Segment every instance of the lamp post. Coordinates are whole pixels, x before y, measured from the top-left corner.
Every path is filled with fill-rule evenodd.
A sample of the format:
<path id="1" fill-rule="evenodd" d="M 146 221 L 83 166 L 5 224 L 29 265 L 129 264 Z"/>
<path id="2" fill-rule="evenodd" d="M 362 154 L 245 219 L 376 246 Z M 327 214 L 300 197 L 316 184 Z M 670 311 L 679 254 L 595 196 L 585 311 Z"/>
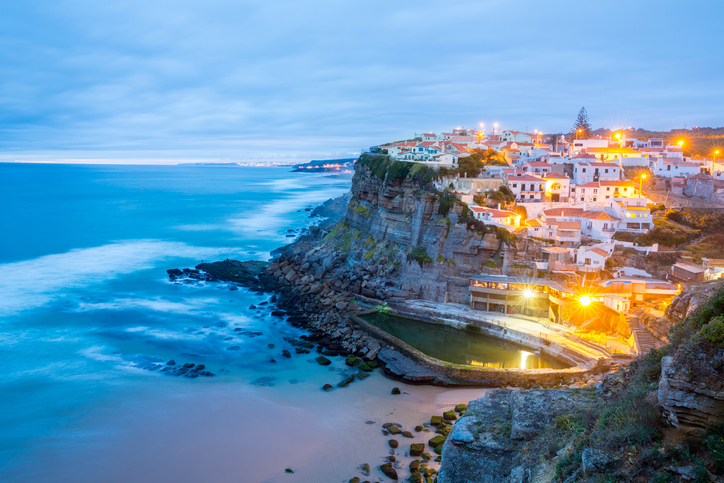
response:
<path id="1" fill-rule="evenodd" d="M 576 132 L 576 139 L 578 139 L 579 134 L 582 133 L 582 129 L 579 128 Z"/>
<path id="2" fill-rule="evenodd" d="M 644 175 L 643 173 L 640 177 L 639 195 L 639 198 L 643 197 L 642 196 L 642 185 L 643 179 L 647 178 L 646 177 L 645 173 Z"/>

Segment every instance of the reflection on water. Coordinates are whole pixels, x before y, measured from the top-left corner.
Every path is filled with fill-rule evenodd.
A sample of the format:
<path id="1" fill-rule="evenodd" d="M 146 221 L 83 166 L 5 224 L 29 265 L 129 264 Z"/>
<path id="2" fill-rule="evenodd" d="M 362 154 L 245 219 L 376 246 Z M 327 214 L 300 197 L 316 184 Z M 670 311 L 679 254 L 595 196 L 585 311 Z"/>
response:
<path id="1" fill-rule="evenodd" d="M 519 345 L 464 330 L 460 330 L 440 324 L 430 323 L 387 314 L 377 313 L 363 316 L 365 320 L 389 333 L 424 353 L 428 355 L 444 361 L 481 367 L 502 368 L 523 368 L 527 369 L 550 368 L 565 368 L 570 366 L 552 357 L 525 350 Z"/>

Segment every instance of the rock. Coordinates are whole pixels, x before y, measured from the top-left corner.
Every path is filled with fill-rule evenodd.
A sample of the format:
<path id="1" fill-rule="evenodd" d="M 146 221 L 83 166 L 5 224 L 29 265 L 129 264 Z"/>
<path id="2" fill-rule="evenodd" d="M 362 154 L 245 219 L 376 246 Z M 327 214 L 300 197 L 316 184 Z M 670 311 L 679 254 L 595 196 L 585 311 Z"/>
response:
<path id="1" fill-rule="evenodd" d="M 401 434 L 402 432 L 402 430 L 398 427 L 394 425 L 390 426 L 386 429 L 392 434 L 395 435 Z"/>
<path id="2" fill-rule="evenodd" d="M 410 474 L 407 481 L 411 483 L 424 483 L 424 480 L 422 475 L 418 472 L 415 472 Z"/>
<path id="3" fill-rule="evenodd" d="M 355 376 L 359 379 L 365 379 L 371 375 L 367 373 L 360 373 Z"/>
<path id="4" fill-rule="evenodd" d="M 291 358 L 291 353 L 287 350 L 283 350 L 282 352 L 282 356 L 284 357 Z"/>
<path id="5" fill-rule="evenodd" d="M 354 367 L 358 365 L 362 362 L 362 360 L 356 357 L 351 356 L 346 358 L 345 363 L 347 366 Z"/>
<path id="6" fill-rule="evenodd" d="M 390 439 L 388 442 L 389 446 L 394 449 L 398 448 L 399 444 L 397 440 L 393 439 Z"/>
<path id="7" fill-rule="evenodd" d="M 409 465 L 409 471 L 412 473 L 419 472 L 420 466 L 420 461 L 418 460 L 413 460 Z"/>
<path id="8" fill-rule="evenodd" d="M 456 405 L 454 410 L 459 413 L 463 412 L 466 410 L 467 406 L 467 404 L 460 404 Z"/>
<path id="9" fill-rule="evenodd" d="M 428 453 L 424 453 L 421 455 L 422 461 L 426 462 L 430 460 L 433 457 Z"/>
<path id="10" fill-rule="evenodd" d="M 401 433 L 403 437 L 410 438 L 414 438 L 414 436 L 411 432 L 407 431 L 404 431 Z"/>
<path id="11" fill-rule="evenodd" d="M 417 457 L 422 456 L 425 447 L 424 443 L 413 443 L 410 448 L 409 454 L 413 457 Z"/>
<path id="12" fill-rule="evenodd" d="M 348 483 L 360 483 L 361 479 L 358 477 L 354 477 L 348 481 L 350 482 Z"/>
<path id="13" fill-rule="evenodd" d="M 457 420 L 457 415 L 456 417 L 455 411 L 449 410 L 451 411 L 445 411 L 443 414 L 443 419 L 447 421 Z"/>
<path id="14" fill-rule="evenodd" d="M 612 464 L 616 462 L 618 458 L 611 454 L 595 448 L 585 448 L 582 453 L 582 471 L 586 474 L 601 473 L 607 470 Z"/>
<path id="15" fill-rule="evenodd" d="M 331 361 L 325 357 L 324 356 L 320 356 L 314 359 L 321 365 L 324 366 L 326 366 L 331 364 Z"/>
<path id="16" fill-rule="evenodd" d="M 430 447 L 436 448 L 437 446 L 441 446 L 446 440 L 447 439 L 445 436 L 441 435 L 437 435 L 429 440 L 428 443 Z"/>
<path id="17" fill-rule="evenodd" d="M 337 385 L 340 387 L 345 387 L 354 381 L 355 377 L 354 375 L 346 378 Z"/>
<path id="18" fill-rule="evenodd" d="M 440 416 L 432 416 L 431 418 L 430 425 L 435 426 L 436 426 L 442 423 L 442 417 Z"/>
<path id="19" fill-rule="evenodd" d="M 365 476 L 369 476 L 370 472 L 370 468 L 369 464 L 365 463 L 358 467 L 359 471 Z"/>
<path id="20" fill-rule="evenodd" d="M 415 426 L 414 430 L 417 432 L 419 432 L 423 430 L 423 426 L 422 425 L 419 425 Z"/>
<path id="21" fill-rule="evenodd" d="M 400 388 L 394 387 L 391 392 L 391 394 L 396 395 L 402 394 L 401 393 Z"/>
<path id="22" fill-rule="evenodd" d="M 172 359 L 173 360 L 169 360 L 167 363 L 168 366 L 172 366 L 176 364 L 176 362 Z"/>
<path id="23" fill-rule="evenodd" d="M 285 473 L 289 473 L 291 474 L 295 472 L 292 469 L 288 468 L 286 468 L 285 471 Z"/>
<path id="24" fill-rule="evenodd" d="M 392 463 L 386 463 L 380 466 L 380 470 L 389 478 L 393 480 L 398 480 L 398 475 L 396 470 L 392 465 Z"/>
<path id="25" fill-rule="evenodd" d="M 327 391 L 333 389 L 333 386 L 330 384 L 326 384 L 323 386 L 323 390 Z"/>
<path id="26" fill-rule="evenodd" d="M 685 433 L 695 436 L 703 436 L 709 426 L 724 423 L 724 382 L 721 378 L 711 377 L 710 380 L 698 381 L 704 378 L 703 371 L 695 375 L 690 375 L 689 371 L 682 368 L 683 364 L 678 361 L 678 351 L 674 357 L 668 356 L 662 358 L 662 367 L 657 396 L 659 405 L 662 409 L 665 417 L 673 425 Z"/>

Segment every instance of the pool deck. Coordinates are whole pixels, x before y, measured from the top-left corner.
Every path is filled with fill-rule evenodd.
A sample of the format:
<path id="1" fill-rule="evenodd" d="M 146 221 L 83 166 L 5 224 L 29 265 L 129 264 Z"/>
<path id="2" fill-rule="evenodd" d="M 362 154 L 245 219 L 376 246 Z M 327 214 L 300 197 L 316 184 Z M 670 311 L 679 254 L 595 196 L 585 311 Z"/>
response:
<path id="1" fill-rule="evenodd" d="M 458 326 L 462 324 L 480 322 L 496 325 L 502 328 L 525 334 L 532 337 L 552 342 L 568 349 L 591 361 L 608 360 L 612 359 L 612 353 L 607 349 L 582 339 L 575 335 L 572 328 L 543 319 L 515 317 L 498 313 L 474 311 L 465 305 L 448 303 L 444 304 L 438 304 L 427 301 L 409 301 L 404 304 L 396 304 L 391 307 L 402 315 L 426 315 L 446 324 Z"/>

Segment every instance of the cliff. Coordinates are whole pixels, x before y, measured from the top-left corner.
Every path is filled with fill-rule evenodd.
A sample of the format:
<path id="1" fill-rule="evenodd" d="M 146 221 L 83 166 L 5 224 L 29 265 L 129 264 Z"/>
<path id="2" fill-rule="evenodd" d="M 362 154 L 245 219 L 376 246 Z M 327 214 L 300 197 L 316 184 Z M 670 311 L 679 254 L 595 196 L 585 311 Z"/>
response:
<path id="1" fill-rule="evenodd" d="M 369 262 L 378 267 L 378 272 L 386 276 L 384 283 L 389 290 L 381 292 L 382 298 L 422 298 L 435 301 L 468 302 L 468 275 L 480 273 L 485 262 L 494 259 L 497 265 L 502 265 L 505 245 L 503 239 L 514 245 L 515 239 L 507 233 L 474 220 L 467 207 L 452 197 L 439 192 L 432 186 L 430 168 L 419 164 L 390 161 L 384 156 L 363 156 L 356 165 L 351 190 L 352 195 L 345 218 L 324 243 L 325 250 L 338 250 L 348 255 L 347 264 L 351 267 Z"/>

